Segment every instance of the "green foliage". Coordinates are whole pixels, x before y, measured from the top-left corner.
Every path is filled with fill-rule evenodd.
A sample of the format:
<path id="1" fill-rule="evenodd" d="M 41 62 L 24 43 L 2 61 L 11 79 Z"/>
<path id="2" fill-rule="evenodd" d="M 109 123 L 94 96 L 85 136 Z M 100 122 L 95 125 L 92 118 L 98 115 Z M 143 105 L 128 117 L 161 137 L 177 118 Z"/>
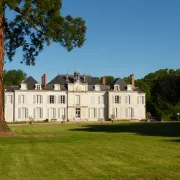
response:
<path id="1" fill-rule="evenodd" d="M 106 80 L 106 85 L 109 85 L 113 82 L 114 78 L 113 76 L 105 76 Z M 101 84 L 102 82 L 102 78 L 104 77 L 101 77 Z"/>
<path id="2" fill-rule="evenodd" d="M 164 120 L 162 121 L 173 120 L 177 120 L 177 112 L 180 112 L 180 69 L 175 69 L 177 70 L 171 69 L 161 69 L 157 71 L 147 74 L 144 78 L 135 80 L 135 86 L 142 90 L 142 91 L 146 93 L 146 111 L 150 113 L 154 117 L 158 120 Z M 125 77 L 124 80 L 127 84 L 131 83 L 130 77 Z"/>
<path id="3" fill-rule="evenodd" d="M 4 70 L 3 73 L 4 78 L 3 82 L 4 80 L 4 85 L 9 86 L 16 85 L 20 85 L 22 81 L 26 79 L 27 77 L 26 73 L 21 70 L 10 70 L 8 71 Z"/>
<path id="4" fill-rule="evenodd" d="M 24 54 L 21 63 L 25 62 L 26 65 L 35 65 L 35 59 L 38 55 L 43 49 L 45 44 L 49 45 L 52 42 L 60 43 L 64 47 L 70 52 L 74 47 L 82 47 L 85 41 L 86 28 L 85 21 L 80 17 L 74 18 L 69 15 L 63 17 L 61 12 L 62 2 L 61 0 L 14 0 L 2 1 L 2 10 L 5 8 L 14 11 L 14 18 L 10 19 L 4 18 L 4 24 L 3 24 L 5 35 L 5 47 L 7 55 L 10 61 L 12 61 L 14 55 L 15 55 L 17 48 L 22 47 Z"/>

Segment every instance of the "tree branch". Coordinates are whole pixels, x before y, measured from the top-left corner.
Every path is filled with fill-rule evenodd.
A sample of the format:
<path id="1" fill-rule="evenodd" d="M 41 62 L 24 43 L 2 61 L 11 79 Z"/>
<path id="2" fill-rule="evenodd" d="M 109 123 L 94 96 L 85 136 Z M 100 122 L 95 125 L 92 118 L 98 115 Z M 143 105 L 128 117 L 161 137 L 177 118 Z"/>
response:
<path id="1" fill-rule="evenodd" d="M 37 31 L 44 35 L 45 35 L 45 33 L 37 27 L 29 17 L 22 13 L 22 12 L 19 7 L 16 7 L 12 9 L 17 12 L 23 16 L 24 18 L 25 16 L 25 18 L 29 23 L 29 25 L 35 29 Z"/>

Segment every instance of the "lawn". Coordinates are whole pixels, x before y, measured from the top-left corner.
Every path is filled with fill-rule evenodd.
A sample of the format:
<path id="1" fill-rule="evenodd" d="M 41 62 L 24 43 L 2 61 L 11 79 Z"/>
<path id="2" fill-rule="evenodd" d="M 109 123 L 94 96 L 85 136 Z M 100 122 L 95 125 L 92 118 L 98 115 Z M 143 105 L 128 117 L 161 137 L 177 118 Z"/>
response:
<path id="1" fill-rule="evenodd" d="M 97 123 L 91 124 L 39 124 L 15 126 L 11 125 L 12 131 L 18 134 L 27 135 L 37 135 L 33 137 L 4 137 L 0 138 L 0 179 L 3 180 L 86 180 L 116 180 L 127 179 L 138 180 L 146 179 L 144 180 L 163 179 L 176 180 L 180 179 L 180 123 Z"/>

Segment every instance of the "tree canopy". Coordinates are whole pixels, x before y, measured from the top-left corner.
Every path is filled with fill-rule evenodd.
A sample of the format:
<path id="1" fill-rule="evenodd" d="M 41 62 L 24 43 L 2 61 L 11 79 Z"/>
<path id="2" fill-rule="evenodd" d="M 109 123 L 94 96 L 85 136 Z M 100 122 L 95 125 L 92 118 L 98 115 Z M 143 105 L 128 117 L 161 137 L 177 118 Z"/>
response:
<path id="1" fill-rule="evenodd" d="M 171 69 L 159 69 L 161 70 L 147 74 L 144 78 L 135 80 L 135 85 L 140 88 L 140 89 L 146 93 L 146 111 L 152 115 L 154 117 L 159 120 L 163 119 L 164 120 L 178 120 L 177 115 L 178 111 L 180 114 L 180 69 L 175 69 L 177 70 Z M 128 77 L 123 79 L 126 81 L 129 85 L 129 79 Z"/>
<path id="2" fill-rule="evenodd" d="M 39 52 L 42 51 L 45 44 L 49 45 L 52 42 L 60 43 L 64 47 L 70 52 L 74 47 L 80 47 L 84 44 L 86 31 L 85 21 L 80 17 L 74 18 L 70 15 L 63 17 L 61 12 L 62 4 L 62 0 L 4 0 L 0 0 L 1 4 L 1 12 L 4 12 L 5 8 L 15 12 L 14 15 L 15 15 L 14 19 L 9 20 L 4 15 L 4 21 L 5 43 L 5 47 L 9 60 L 12 61 L 15 54 L 17 48 L 21 47 L 24 53 L 22 62 L 25 62 L 26 65 L 35 65 L 35 57 L 38 56 Z"/>
<path id="3" fill-rule="evenodd" d="M 5 69 L 3 73 L 4 77 L 4 85 L 9 86 L 16 85 L 20 85 L 22 81 L 26 79 L 27 78 L 27 74 L 21 70 L 12 70 L 6 71 Z"/>

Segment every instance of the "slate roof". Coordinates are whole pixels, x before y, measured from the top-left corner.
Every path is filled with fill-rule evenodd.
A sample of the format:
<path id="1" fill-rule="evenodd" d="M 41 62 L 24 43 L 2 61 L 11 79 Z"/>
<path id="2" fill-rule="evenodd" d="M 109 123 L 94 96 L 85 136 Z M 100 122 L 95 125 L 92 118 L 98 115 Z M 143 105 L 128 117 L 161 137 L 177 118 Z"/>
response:
<path id="1" fill-rule="evenodd" d="M 112 90 L 114 89 L 114 85 L 120 85 L 120 90 L 123 91 L 127 91 L 127 86 L 126 82 L 122 79 L 120 78 L 116 78 L 112 83 L 110 87 L 111 91 Z M 142 91 L 137 87 L 136 87 L 132 90 L 134 91 L 138 91 L 140 93 L 145 93 Z"/>
<path id="2" fill-rule="evenodd" d="M 35 84 L 39 83 L 31 76 L 30 76 L 25 80 L 22 82 L 27 84 L 27 89 L 29 90 L 33 90 L 35 85 Z"/>
<path id="3" fill-rule="evenodd" d="M 66 75 L 57 75 L 55 78 L 50 81 L 47 85 L 50 84 L 55 84 L 64 85 L 66 82 Z M 86 76 L 86 81 L 89 85 L 93 85 L 100 84 L 98 80 L 94 77 L 87 75 Z M 68 75 L 69 83 L 74 83 L 74 75 Z M 80 82 L 82 83 L 84 82 L 83 77 L 84 76 L 80 76 Z"/>
<path id="4" fill-rule="evenodd" d="M 33 90 L 35 86 L 36 83 L 38 83 L 33 77 L 29 76 L 26 80 L 23 81 L 23 83 L 27 84 L 27 89 L 29 90 Z M 13 92 L 15 90 L 20 90 L 20 85 L 18 86 L 5 86 L 6 92 Z"/>

